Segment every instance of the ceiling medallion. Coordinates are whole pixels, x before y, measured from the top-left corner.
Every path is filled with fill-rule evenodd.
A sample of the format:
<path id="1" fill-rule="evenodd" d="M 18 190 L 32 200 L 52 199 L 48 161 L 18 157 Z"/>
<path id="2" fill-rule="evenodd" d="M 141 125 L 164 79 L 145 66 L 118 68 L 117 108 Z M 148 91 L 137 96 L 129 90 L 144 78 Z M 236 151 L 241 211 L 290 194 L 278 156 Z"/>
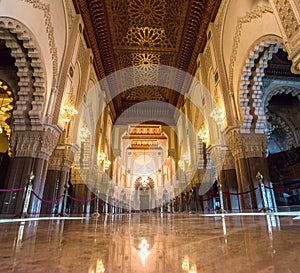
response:
<path id="1" fill-rule="evenodd" d="M 165 30 L 161 28 L 143 27 L 131 27 L 128 31 L 126 37 L 122 40 L 121 45 L 129 46 L 133 46 L 147 48 L 151 47 L 160 48 L 170 48 L 173 46 L 172 45 L 167 37 L 165 33 Z"/>
<path id="2" fill-rule="evenodd" d="M 160 55 L 156 54 L 152 54 L 146 53 L 138 54 L 134 53 L 136 54 L 132 54 L 133 64 L 135 66 L 139 66 L 139 68 L 145 71 L 153 70 L 154 69 L 158 67 L 156 65 L 160 64 Z"/>
<path id="3" fill-rule="evenodd" d="M 153 26 L 162 27 L 163 25 L 166 12 L 166 1 L 164 0 L 134 0 L 130 2 L 128 12 L 129 10 L 129 14 L 132 24 L 141 27 L 149 27 Z"/>
<path id="4" fill-rule="evenodd" d="M 160 62 L 160 55 L 156 54 L 142 53 L 135 53 L 133 54 L 132 55 L 132 62 L 134 74 L 134 81 L 136 85 L 136 86 L 141 85 L 156 85 L 158 80 L 158 65 Z"/>

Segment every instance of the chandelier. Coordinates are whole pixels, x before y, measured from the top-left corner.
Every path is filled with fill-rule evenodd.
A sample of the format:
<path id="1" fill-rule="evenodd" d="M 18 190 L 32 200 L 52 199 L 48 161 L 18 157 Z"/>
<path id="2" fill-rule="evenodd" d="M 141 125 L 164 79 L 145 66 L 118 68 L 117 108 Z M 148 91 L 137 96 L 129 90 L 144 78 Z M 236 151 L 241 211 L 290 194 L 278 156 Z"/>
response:
<path id="1" fill-rule="evenodd" d="M 182 264 L 182 270 L 187 272 L 190 273 L 197 273 L 197 268 L 196 264 L 190 265 L 189 257 L 186 256 L 183 261 Z"/>
<path id="2" fill-rule="evenodd" d="M 204 142 L 207 142 L 209 137 L 209 133 L 207 129 L 203 126 L 202 126 L 199 131 L 198 133 L 198 137 Z"/>
<path id="3" fill-rule="evenodd" d="M 179 160 L 178 163 L 179 168 L 183 169 L 184 167 L 184 161 L 183 160 Z"/>
<path id="4" fill-rule="evenodd" d="M 106 158 L 106 154 L 105 153 L 101 151 L 98 155 L 98 159 L 99 163 L 102 163 Z"/>
<path id="5" fill-rule="evenodd" d="M 105 159 L 104 162 L 104 169 L 106 170 L 110 167 L 111 163 L 108 159 Z"/>
<path id="6" fill-rule="evenodd" d="M 105 271 L 105 269 L 103 263 L 101 259 L 98 259 L 97 262 L 96 273 L 104 273 Z"/>
<path id="7" fill-rule="evenodd" d="M 213 119 L 218 125 L 222 125 L 223 123 L 223 121 L 225 117 L 223 110 L 219 108 L 214 108 L 210 115 Z"/>
<path id="8" fill-rule="evenodd" d="M 141 181 L 143 189 L 144 188 L 146 188 L 146 186 L 147 186 L 149 182 L 148 177 L 144 176 L 143 176 Z"/>
<path id="9" fill-rule="evenodd" d="M 73 97 L 72 93 L 71 93 L 67 102 L 63 105 L 62 110 L 61 116 L 64 122 L 69 123 L 71 120 L 78 112 L 75 108 L 73 101 Z"/>
<path id="10" fill-rule="evenodd" d="M 11 113 L 10 112 L 13 108 L 12 101 L 13 103 L 13 99 L 11 96 L 12 93 L 9 89 L 8 91 L 8 87 L 1 79 L 0 82 L 0 95 L 1 99 L 0 106 L 0 134 L 5 133 L 9 140 L 10 136 L 11 129 L 9 126 L 6 121 L 8 119 L 11 117 Z"/>

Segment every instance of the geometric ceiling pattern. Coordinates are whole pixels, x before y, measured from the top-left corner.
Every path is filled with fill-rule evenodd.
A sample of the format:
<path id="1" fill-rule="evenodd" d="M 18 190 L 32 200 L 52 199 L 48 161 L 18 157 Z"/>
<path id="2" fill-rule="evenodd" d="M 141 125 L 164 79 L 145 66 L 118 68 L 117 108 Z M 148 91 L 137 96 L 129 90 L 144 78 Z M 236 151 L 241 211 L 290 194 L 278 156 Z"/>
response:
<path id="1" fill-rule="evenodd" d="M 195 71 L 197 56 L 204 48 L 206 41 L 206 31 L 209 23 L 213 21 L 217 13 L 221 0 L 105 0 L 91 0 L 87 1 L 73 0 L 77 12 L 81 14 L 85 25 L 84 34 L 88 44 L 93 50 L 97 74 L 100 79 L 114 72 L 127 67 L 133 67 L 133 79 L 140 86 L 127 91 L 114 98 L 112 105 L 115 118 L 132 102 L 144 101 L 148 99 L 166 101 L 179 108 L 184 100 L 182 95 L 161 87 L 149 86 L 149 82 L 154 82 L 156 75 L 159 71 L 154 71 L 160 64 L 174 67 L 187 72 L 193 75 Z M 127 79 L 117 79 L 120 85 Z M 177 82 L 179 87 L 183 83 Z"/>

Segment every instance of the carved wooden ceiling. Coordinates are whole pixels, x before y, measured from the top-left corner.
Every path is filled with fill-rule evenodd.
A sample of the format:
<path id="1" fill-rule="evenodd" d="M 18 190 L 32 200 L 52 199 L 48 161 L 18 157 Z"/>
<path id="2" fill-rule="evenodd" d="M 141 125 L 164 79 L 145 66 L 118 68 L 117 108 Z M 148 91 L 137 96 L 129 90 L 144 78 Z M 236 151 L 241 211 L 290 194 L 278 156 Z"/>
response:
<path id="1" fill-rule="evenodd" d="M 114 86 L 109 86 L 110 96 L 114 98 L 111 103 L 112 116 L 115 121 L 130 105 L 147 100 L 156 100 L 168 103 L 178 108 L 183 104 L 183 95 L 169 89 L 158 86 L 149 85 L 149 77 L 156 77 L 151 69 L 155 69 L 156 65 L 165 65 L 177 68 L 193 75 L 195 73 L 197 56 L 204 48 L 206 41 L 206 32 L 209 22 L 213 21 L 219 7 L 221 0 L 94 0 L 73 0 L 77 11 L 81 14 L 85 25 L 84 34 L 88 44 L 92 48 L 98 77 L 102 79 L 116 71 L 130 67 L 138 68 L 137 80 L 143 81 L 134 87 L 119 94 L 114 94 Z M 116 85 L 122 85 L 122 79 L 116 79 Z M 178 81 L 177 86 L 183 83 Z M 163 103 L 157 107 L 163 107 Z"/>

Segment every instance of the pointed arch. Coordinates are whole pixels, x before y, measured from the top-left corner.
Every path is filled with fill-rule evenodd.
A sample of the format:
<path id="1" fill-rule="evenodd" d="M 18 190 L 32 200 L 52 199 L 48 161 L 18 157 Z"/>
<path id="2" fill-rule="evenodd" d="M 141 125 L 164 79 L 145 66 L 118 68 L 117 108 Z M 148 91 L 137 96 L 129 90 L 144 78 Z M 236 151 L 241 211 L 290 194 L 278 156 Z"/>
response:
<path id="1" fill-rule="evenodd" d="M 40 50 L 38 47 L 34 37 L 28 28 L 21 23 L 12 18 L 0 17 L 0 39 L 5 40 L 7 46 L 11 51 L 11 55 L 15 60 L 15 64 L 18 70 L 17 75 L 19 79 L 18 85 L 19 89 L 14 95 L 18 98 L 16 101 L 16 108 L 13 112 L 15 130 L 25 130 L 29 127 L 36 129 L 42 129 L 42 114 L 45 107 L 46 86 L 44 64 L 41 58 Z"/>
<path id="2" fill-rule="evenodd" d="M 283 48 L 283 43 L 280 37 L 274 36 L 267 36 L 256 42 L 252 50 L 250 50 L 249 55 L 243 68 L 240 83 L 240 88 L 239 92 L 240 98 L 239 102 L 243 118 L 241 129 L 241 133 L 250 133 L 250 129 L 254 129 L 256 133 L 265 133 L 265 117 L 262 100 L 262 87 L 265 68 L 268 66 L 268 61 L 272 59 L 273 54 L 277 52 L 279 48 Z"/>

